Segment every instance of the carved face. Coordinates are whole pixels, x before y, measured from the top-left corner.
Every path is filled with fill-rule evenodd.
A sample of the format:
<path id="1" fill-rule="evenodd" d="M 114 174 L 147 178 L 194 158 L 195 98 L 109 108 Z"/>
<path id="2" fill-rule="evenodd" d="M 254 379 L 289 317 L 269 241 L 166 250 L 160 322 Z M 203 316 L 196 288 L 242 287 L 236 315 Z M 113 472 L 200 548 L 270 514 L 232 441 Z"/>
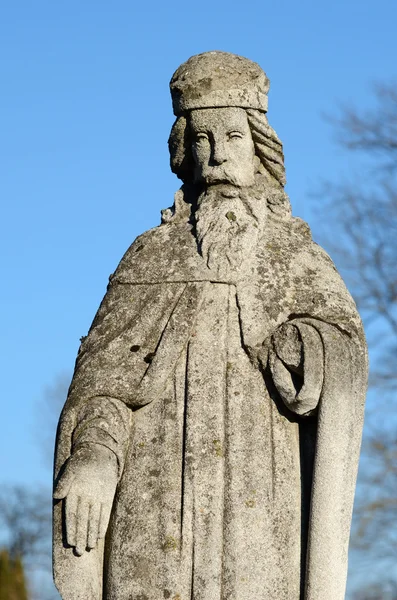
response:
<path id="1" fill-rule="evenodd" d="M 224 107 L 193 110 L 190 115 L 190 124 L 192 135 L 192 151 L 195 163 L 194 178 L 196 182 L 203 182 L 209 185 L 220 183 L 230 183 L 239 187 L 254 185 L 256 168 L 254 146 L 245 110 L 237 107 Z"/>

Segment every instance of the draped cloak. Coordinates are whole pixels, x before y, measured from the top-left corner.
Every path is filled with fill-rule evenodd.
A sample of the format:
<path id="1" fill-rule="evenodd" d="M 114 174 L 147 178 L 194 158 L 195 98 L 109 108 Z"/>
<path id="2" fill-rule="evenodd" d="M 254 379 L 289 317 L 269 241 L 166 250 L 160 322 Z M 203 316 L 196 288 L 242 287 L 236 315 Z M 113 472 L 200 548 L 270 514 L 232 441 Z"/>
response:
<path id="1" fill-rule="evenodd" d="M 54 502 L 54 570 L 56 583 L 64 600 L 161 600 L 343 600 L 345 591 L 348 541 L 362 427 L 367 365 L 365 340 L 357 310 L 330 258 L 311 238 L 309 227 L 302 220 L 269 212 L 251 257 L 236 273 L 217 274 L 209 269 L 198 251 L 191 224 L 186 219 L 164 224 L 138 237 L 121 260 L 77 358 L 75 372 L 58 428 L 55 469 L 56 477 L 75 448 L 82 444 L 100 443 L 111 449 L 118 458 L 119 479 L 106 540 L 79 558 L 65 542 L 62 501 Z M 295 325 L 303 345 L 303 379 L 300 384 L 274 348 L 273 335 L 286 322 Z M 318 405 L 316 411 L 304 411 L 313 398 Z"/>

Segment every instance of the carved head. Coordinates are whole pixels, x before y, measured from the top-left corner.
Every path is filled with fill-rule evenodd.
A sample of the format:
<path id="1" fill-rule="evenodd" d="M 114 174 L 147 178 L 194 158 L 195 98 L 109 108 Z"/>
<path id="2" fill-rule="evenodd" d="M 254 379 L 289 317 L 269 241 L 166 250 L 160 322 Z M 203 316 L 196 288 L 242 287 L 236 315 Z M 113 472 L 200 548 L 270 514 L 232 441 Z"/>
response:
<path id="1" fill-rule="evenodd" d="M 229 183 L 239 187 L 253 186 L 258 175 L 270 185 L 279 189 L 285 185 L 285 172 L 282 145 L 275 132 L 269 125 L 266 116 L 269 81 L 260 66 L 245 58 L 222 52 L 209 52 L 192 57 L 175 72 L 170 83 L 174 112 L 177 118 L 171 131 L 169 142 L 172 171 L 186 183 L 203 184 L 207 186 L 219 183 Z"/>

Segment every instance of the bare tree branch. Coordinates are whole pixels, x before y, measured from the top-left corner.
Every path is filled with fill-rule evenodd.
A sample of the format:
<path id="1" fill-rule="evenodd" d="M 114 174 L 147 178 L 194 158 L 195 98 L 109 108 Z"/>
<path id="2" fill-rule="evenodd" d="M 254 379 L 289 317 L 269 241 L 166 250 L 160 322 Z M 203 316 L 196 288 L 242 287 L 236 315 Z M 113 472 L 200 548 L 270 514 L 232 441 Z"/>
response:
<path id="1" fill-rule="evenodd" d="M 51 491 L 42 489 L 35 490 L 22 486 L 8 486 L 1 489 L 0 496 L 0 521 L 5 538 L 4 542 L 12 559 L 22 558 L 26 565 L 42 567 L 47 557 L 51 542 Z"/>

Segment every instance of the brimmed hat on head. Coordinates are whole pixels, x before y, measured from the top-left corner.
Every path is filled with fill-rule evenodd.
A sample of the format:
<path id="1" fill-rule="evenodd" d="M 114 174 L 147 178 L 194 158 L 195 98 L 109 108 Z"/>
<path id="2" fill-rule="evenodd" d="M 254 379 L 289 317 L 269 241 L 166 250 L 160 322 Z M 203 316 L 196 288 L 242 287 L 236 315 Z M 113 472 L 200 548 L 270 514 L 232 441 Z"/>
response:
<path id="1" fill-rule="evenodd" d="M 267 113 L 268 100 L 267 95 L 270 83 L 265 73 L 257 63 L 243 57 L 229 53 L 218 51 L 212 51 L 193 56 L 180 66 L 175 72 L 170 83 L 174 115 L 181 116 L 192 109 L 223 107 L 236 107 L 256 109 Z"/>

